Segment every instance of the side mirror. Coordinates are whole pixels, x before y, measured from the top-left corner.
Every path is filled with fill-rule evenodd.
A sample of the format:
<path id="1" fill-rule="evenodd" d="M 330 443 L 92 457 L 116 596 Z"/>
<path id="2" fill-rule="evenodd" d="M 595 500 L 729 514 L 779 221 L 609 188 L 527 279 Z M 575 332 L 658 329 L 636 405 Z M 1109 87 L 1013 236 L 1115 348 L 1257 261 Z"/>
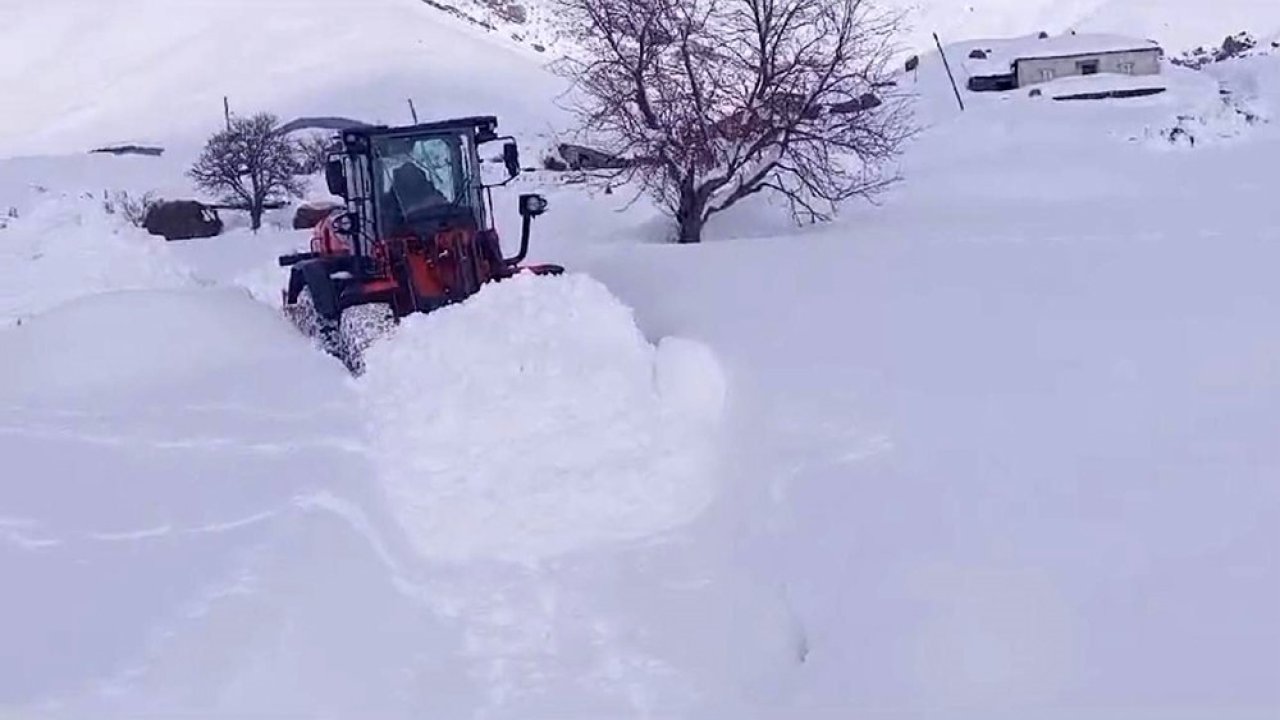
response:
<path id="1" fill-rule="evenodd" d="M 519 198 L 519 211 L 522 218 L 522 226 L 520 250 L 516 256 L 506 259 L 507 265 L 516 266 L 526 258 L 528 253 L 530 240 L 532 219 L 546 212 L 549 203 L 543 196 L 536 194 L 521 194 Z"/>
<path id="2" fill-rule="evenodd" d="M 503 161 L 510 177 L 513 178 L 520 174 L 521 168 L 518 145 L 512 141 L 503 146 Z"/>
<path id="3" fill-rule="evenodd" d="M 325 167 L 325 176 L 328 189 L 331 194 L 345 198 L 347 193 L 347 186 L 345 172 L 343 163 L 341 159 L 333 159 L 326 162 Z"/>
<path id="4" fill-rule="evenodd" d="M 545 213 L 548 208 L 548 202 L 543 196 L 535 194 L 526 194 L 519 197 L 519 211 L 521 216 L 525 218 L 535 218 Z"/>

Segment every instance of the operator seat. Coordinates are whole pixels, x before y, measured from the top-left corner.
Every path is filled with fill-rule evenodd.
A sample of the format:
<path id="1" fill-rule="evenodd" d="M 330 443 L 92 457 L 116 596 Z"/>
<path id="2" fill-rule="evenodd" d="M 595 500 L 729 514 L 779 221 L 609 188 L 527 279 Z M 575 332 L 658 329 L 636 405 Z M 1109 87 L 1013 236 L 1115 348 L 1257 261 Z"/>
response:
<path id="1" fill-rule="evenodd" d="M 434 206 L 447 204 L 448 200 L 436 187 L 419 166 L 411 162 L 406 162 L 393 171 L 392 190 L 405 216 Z"/>

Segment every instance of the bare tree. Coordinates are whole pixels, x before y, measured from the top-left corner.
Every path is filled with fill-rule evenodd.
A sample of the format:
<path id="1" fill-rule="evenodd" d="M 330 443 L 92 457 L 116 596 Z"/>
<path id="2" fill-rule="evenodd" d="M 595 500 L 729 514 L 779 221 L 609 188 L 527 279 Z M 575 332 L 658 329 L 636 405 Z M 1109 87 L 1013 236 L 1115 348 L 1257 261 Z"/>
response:
<path id="1" fill-rule="evenodd" d="M 827 220 L 841 201 L 860 196 L 870 198 L 898 179 L 888 168 L 913 130 L 905 96 L 886 90 L 901 16 L 878 13 L 866 0 L 559 0 L 562 29 L 579 50 L 557 64 L 557 71 L 574 82 L 572 106 L 589 141 L 610 155 L 629 158 L 628 168 L 614 172 L 611 181 L 635 181 L 669 211 L 678 223 L 680 243 L 699 242 L 707 219 L 750 196 L 769 190 L 787 199 L 798 221 Z"/>
<path id="2" fill-rule="evenodd" d="M 297 175 L 310 175 L 323 170 L 334 144 L 333 133 L 324 132 L 301 136 L 296 142 L 297 153 Z"/>
<path id="3" fill-rule="evenodd" d="M 134 196 L 126 191 L 118 191 L 110 193 L 104 191 L 103 207 L 105 212 L 110 215 L 119 214 L 128 222 L 135 227 L 142 227 L 147 213 L 151 206 L 160 199 L 155 192 L 148 191 L 140 196 Z"/>
<path id="4" fill-rule="evenodd" d="M 277 118 L 270 114 L 263 113 L 250 117 L 232 117 L 228 129 L 219 132 L 209 139 L 201 155 L 189 174 L 202 189 L 220 194 L 222 203 L 245 210 L 250 214 L 252 229 L 260 229 L 266 206 L 290 197 L 302 196 L 306 185 L 296 174 L 299 162 L 297 145 L 286 136 L 277 132 Z"/>

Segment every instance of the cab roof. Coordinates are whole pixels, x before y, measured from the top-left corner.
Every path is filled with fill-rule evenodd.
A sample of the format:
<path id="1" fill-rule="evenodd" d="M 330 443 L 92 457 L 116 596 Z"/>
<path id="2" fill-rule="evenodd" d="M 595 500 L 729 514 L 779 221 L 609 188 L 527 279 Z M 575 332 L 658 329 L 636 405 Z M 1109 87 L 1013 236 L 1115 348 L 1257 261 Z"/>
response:
<path id="1" fill-rule="evenodd" d="M 434 132 L 464 130 L 474 132 L 480 135 L 494 135 L 498 122 L 496 116 L 470 116 L 459 118 L 405 126 L 367 126 L 349 129 L 343 132 L 344 135 L 356 135 L 368 137 L 379 136 L 391 136 L 425 134 Z"/>

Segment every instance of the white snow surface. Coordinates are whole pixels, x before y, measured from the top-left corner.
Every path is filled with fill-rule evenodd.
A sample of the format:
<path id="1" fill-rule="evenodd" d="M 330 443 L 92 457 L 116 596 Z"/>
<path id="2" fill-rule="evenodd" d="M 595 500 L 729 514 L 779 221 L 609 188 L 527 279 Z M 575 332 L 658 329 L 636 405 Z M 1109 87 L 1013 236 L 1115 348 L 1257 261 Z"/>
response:
<path id="1" fill-rule="evenodd" d="M 491 288 L 470 303 L 406 324 L 372 355 L 369 371 L 358 383 L 296 332 L 276 309 L 220 278 L 237 269 L 214 262 L 202 270 L 205 284 L 132 290 L 71 284 L 64 303 L 41 297 L 41 309 L 0 333 L 0 455 L 22 481 L 0 483 L 0 569 L 7 580 L 0 630 L 12 652 L 0 659 L 0 708 L 40 716 L 244 715 L 421 717 L 423 710 L 486 717 L 595 717 L 650 707 L 681 715 L 742 695 L 739 683 L 786 656 L 787 626 L 769 618 L 777 608 L 732 589 L 752 584 L 724 559 L 722 526 L 701 521 L 720 489 L 715 480 L 726 381 L 709 349 L 669 337 L 654 347 L 640 334 L 629 310 L 589 278 L 520 279 Z M 702 621 L 700 607 L 728 608 L 771 629 L 741 637 L 728 619 Z M 96 234 L 63 237 L 80 244 L 85 264 L 100 258 L 92 246 L 116 228 L 100 217 Z M 5 265 L 32 282 L 46 277 L 39 261 L 14 256 Z M 652 638 L 647 618 L 655 607 L 668 617 L 665 632 Z M 160 240 L 143 237 L 155 251 L 169 250 Z"/>
<path id="2" fill-rule="evenodd" d="M 499 225 L 513 239 L 517 192 L 545 191 L 553 209 L 535 225 L 534 258 L 569 265 L 569 277 L 502 283 L 448 312 L 409 321 L 373 351 L 368 375 L 356 381 L 294 331 L 277 310 L 275 255 L 306 244 L 306 235 L 280 228 L 167 245 L 101 213 L 101 190 L 184 192 L 183 170 L 231 83 L 235 106 L 392 117 L 408 92 L 439 92 L 441 115 L 495 110 L 528 133 L 562 121 L 549 106 L 556 85 L 521 48 L 453 25 L 421 4 L 368 0 L 360 29 L 332 19 L 358 3 L 260 2 L 241 57 L 224 55 L 211 17 L 249 6 L 184 2 L 191 21 L 175 34 L 130 34 L 129 23 L 168 24 L 172 3 L 60 1 L 0 6 L 0 70 L 17 112 L 0 117 L 0 152 L 55 154 L 0 161 L 0 209 L 18 211 L 0 230 L 0 640 L 0 714 L 28 717 L 630 718 L 1269 719 L 1280 713 L 1280 322 L 1280 227 L 1275 216 L 1280 58 L 1264 56 L 1162 75 L 1169 92 L 1150 98 L 1065 104 L 1020 93 L 968 94 L 961 114 L 936 53 L 906 76 L 925 129 L 901 162 L 905 180 L 875 206 L 851 204 L 833 224 L 797 230 L 768 198 L 717 217 L 703 247 L 665 246 L 655 208 L 531 173 L 496 194 Z M 1051 9 L 1069 24 L 1126 6 L 1150 24 L 1101 29 L 1139 36 L 1201 38 L 1252 6 L 1248 27 L 1274 22 L 1273 3 L 989 2 L 929 6 L 973 37 L 1032 32 Z M 154 137 L 172 147 L 163 159 L 88 157 L 80 151 L 106 137 Z M 388 41 L 344 66 L 312 33 L 367 37 L 372 28 Z"/>
<path id="3" fill-rule="evenodd" d="M 392 339 L 372 349 L 361 383 L 382 478 L 406 532 L 424 555 L 457 561 L 489 556 L 524 562 L 613 541 L 642 539 L 687 524 L 709 505 L 715 493 L 714 435 L 724 404 L 725 382 L 713 355 L 700 344 L 668 338 L 654 348 L 635 326 L 630 309 L 620 304 L 602 285 L 583 275 L 561 278 L 520 277 L 494 287 L 469 303 L 405 322 Z"/>
<path id="4" fill-rule="evenodd" d="M 0 323 L 14 322 L 80 296 L 116 289 L 174 287 L 193 283 L 187 269 L 171 255 L 165 246 L 117 216 L 108 215 L 98 199 L 82 196 L 50 198 L 38 205 L 28 214 L 8 221 L 0 241 L 0 267 L 23 267 L 23 272 L 15 273 L 0 285 Z"/>
<path id="5" fill-rule="evenodd" d="M 523 126 L 526 117 L 544 123 L 559 84 L 538 67 L 546 58 L 528 47 L 449 16 L 419 0 L 187 0 L 176 4 L 170 0 L 8 0 L 0 6 L 0 84 L 12 90 L 6 101 L 16 110 L 0 121 L 0 154 L 26 155 L 91 149 L 146 134 L 172 150 L 176 143 L 196 144 L 223 123 L 223 98 L 228 97 L 233 111 L 244 115 L 269 109 L 285 121 L 298 117 L 341 116 L 376 123 L 408 123 L 410 97 L 434 118 L 469 115 L 477 106 L 508 120 L 506 130 L 542 130 L 542 125 Z M 228 44 L 225 30 L 233 17 L 246 20 L 234 43 Z"/>

